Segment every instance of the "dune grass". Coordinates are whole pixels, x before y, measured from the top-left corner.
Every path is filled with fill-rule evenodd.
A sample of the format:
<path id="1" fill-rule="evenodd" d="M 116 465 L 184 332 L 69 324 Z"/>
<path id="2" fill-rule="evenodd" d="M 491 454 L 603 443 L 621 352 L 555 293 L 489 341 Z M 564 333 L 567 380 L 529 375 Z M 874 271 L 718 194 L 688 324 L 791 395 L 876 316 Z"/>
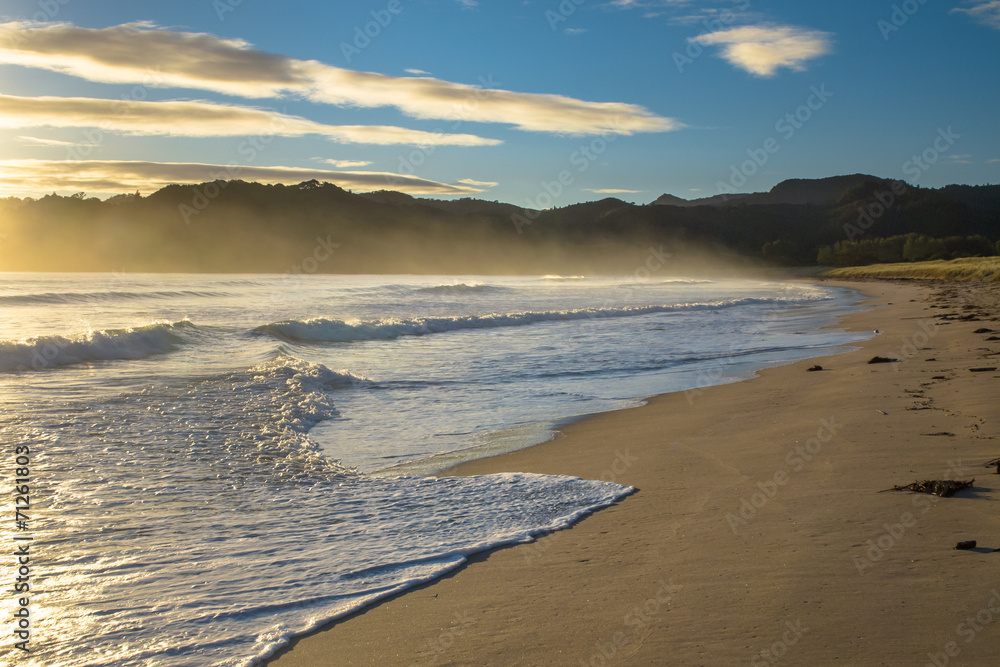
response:
<path id="1" fill-rule="evenodd" d="M 850 280 L 863 279 L 921 279 L 944 280 L 977 280 L 993 282 L 1000 282 L 1000 256 L 990 257 L 961 258 L 949 261 L 941 260 L 906 263 L 878 264 L 854 267 L 847 267 L 830 270 L 822 274 L 823 278 Z"/>

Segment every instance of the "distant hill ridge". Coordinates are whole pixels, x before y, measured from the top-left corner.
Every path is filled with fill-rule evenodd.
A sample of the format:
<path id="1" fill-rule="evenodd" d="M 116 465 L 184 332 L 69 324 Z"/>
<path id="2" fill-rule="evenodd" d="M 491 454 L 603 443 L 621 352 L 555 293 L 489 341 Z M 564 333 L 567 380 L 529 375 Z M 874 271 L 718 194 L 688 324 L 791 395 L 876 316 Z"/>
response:
<path id="1" fill-rule="evenodd" d="M 887 187 L 891 181 L 866 174 L 855 174 L 817 179 L 791 179 L 780 182 L 767 193 L 723 194 L 692 200 L 686 200 L 666 193 L 652 203 L 657 205 L 688 206 L 716 206 L 780 204 L 819 205 L 835 204 L 853 189 L 868 184 L 876 184 L 880 187 Z M 952 187 L 970 187 L 968 186 L 948 186 Z"/>
<path id="2" fill-rule="evenodd" d="M 309 181 L 294 185 L 248 183 L 240 180 L 167 186 L 145 197 L 130 193 L 102 201 L 84 196 L 0 199 L 0 270 L 311 272 L 344 273 L 641 273 L 669 254 L 671 271 L 702 271 L 720 258 L 731 264 L 763 261 L 786 264 L 813 264 L 824 248 L 854 240 L 869 241 L 914 234 L 933 238 L 978 237 L 974 242 L 937 244 L 945 248 L 986 248 L 1000 240 L 1000 186 L 951 185 L 935 189 L 918 187 L 862 173 L 818 179 L 789 179 L 764 192 L 686 200 L 667 194 L 643 206 L 612 197 L 539 211 L 507 203 L 475 199 L 435 200 L 389 191 L 356 194 L 329 183 Z"/>

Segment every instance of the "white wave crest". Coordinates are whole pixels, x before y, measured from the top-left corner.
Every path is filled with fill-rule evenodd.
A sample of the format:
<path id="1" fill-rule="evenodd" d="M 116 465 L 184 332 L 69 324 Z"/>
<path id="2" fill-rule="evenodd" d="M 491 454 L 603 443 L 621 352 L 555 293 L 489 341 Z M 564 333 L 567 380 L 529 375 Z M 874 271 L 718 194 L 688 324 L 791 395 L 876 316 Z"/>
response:
<path id="1" fill-rule="evenodd" d="M 40 336 L 14 341 L 0 341 L 0 372 L 37 370 L 94 361 L 143 359 L 153 355 L 172 351 L 184 342 L 182 332 L 195 326 L 189 321 L 184 320 L 177 322 L 160 322 L 140 327 L 124 329 L 91 331 L 72 337 L 57 335 Z"/>
<path id="2" fill-rule="evenodd" d="M 433 286 L 418 289 L 417 292 L 428 294 L 454 295 L 473 294 L 485 294 L 506 291 L 504 287 L 479 283 L 468 284 L 464 283 Z"/>
<path id="3" fill-rule="evenodd" d="M 745 297 L 711 302 L 627 307 L 593 308 L 557 311 L 523 312 L 469 316 L 419 318 L 403 320 L 351 321 L 321 318 L 276 322 L 256 328 L 254 332 L 293 342 L 345 342 L 395 339 L 404 336 L 418 336 L 462 330 L 525 326 L 539 323 L 642 316 L 650 314 L 683 311 L 710 310 L 750 305 L 787 304 L 811 299 Z"/>

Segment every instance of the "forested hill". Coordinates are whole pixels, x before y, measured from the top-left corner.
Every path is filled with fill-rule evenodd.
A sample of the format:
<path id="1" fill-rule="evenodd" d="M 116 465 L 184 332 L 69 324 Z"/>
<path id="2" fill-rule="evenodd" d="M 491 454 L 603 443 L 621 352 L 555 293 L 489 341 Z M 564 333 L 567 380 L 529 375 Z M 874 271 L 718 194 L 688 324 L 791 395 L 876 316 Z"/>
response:
<path id="1" fill-rule="evenodd" d="M 653 261 L 680 270 L 705 267 L 707 258 L 738 264 L 764 261 L 785 264 L 813 264 L 822 251 L 827 258 L 843 259 L 861 247 L 876 246 L 887 237 L 941 239 L 941 248 L 959 248 L 954 237 L 962 237 L 966 254 L 990 254 L 1000 239 L 1000 186 L 951 186 L 928 190 L 863 174 L 812 180 L 798 179 L 782 182 L 766 193 L 721 196 L 688 201 L 667 194 L 648 205 L 635 205 L 612 198 L 541 211 L 520 208 L 515 205 L 471 199 L 449 201 L 415 198 L 398 192 L 351 193 L 332 184 L 311 181 L 291 186 L 219 181 L 192 186 L 170 185 L 148 196 L 122 195 L 103 201 L 85 196 L 0 199 L 0 270 L 77 271 L 184 271 L 374 273 L 495 273 L 632 272 Z M 919 245 L 936 253 L 938 245 Z"/>

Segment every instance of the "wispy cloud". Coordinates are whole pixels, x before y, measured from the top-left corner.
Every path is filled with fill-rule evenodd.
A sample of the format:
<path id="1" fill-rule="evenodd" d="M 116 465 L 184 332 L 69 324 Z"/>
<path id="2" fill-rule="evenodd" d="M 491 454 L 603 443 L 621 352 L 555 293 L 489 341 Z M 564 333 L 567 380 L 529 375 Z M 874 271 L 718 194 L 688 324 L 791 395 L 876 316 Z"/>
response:
<path id="1" fill-rule="evenodd" d="M 97 82 L 140 84 L 155 88 L 190 88 L 250 98 L 303 97 L 316 102 L 348 107 L 393 107 L 414 118 L 508 124 L 525 131 L 578 135 L 609 133 L 624 135 L 640 132 L 664 132 L 681 128 L 679 121 L 658 115 L 641 106 L 618 102 L 590 102 L 554 94 L 523 93 L 451 82 L 427 77 L 402 77 L 343 69 L 313 60 L 305 61 L 259 51 L 243 40 L 162 29 L 150 23 L 134 23 L 99 29 L 80 27 L 65 23 L 8 22 L 0 25 L 0 62 L 55 71 Z"/>
<path id="2" fill-rule="evenodd" d="M 645 9 L 688 4 L 690 0 L 611 0 L 605 6 L 617 9 Z"/>
<path id="3" fill-rule="evenodd" d="M 584 188 L 584 191 L 591 192 L 597 194 L 636 194 L 644 191 L 637 190 L 612 188 L 594 189 Z"/>
<path id="4" fill-rule="evenodd" d="M 373 163 L 371 161 L 357 160 L 344 160 L 325 158 L 313 158 L 325 164 L 328 164 L 337 168 L 354 168 L 367 166 Z"/>
<path id="5" fill-rule="evenodd" d="M 958 164 L 972 164 L 971 158 L 974 157 L 970 154 L 955 154 L 953 155 L 949 155 L 947 156 L 953 163 Z"/>
<path id="6" fill-rule="evenodd" d="M 573 36 L 580 35 L 586 33 L 588 29 L 578 28 L 566 28 L 564 31 L 565 34 Z"/>
<path id="7" fill-rule="evenodd" d="M 49 147 L 70 147 L 79 146 L 80 144 L 76 142 L 34 137 L 22 135 L 17 138 L 19 142 L 30 145 Z M 2 124 L 2 118 L 0 118 L 0 124 Z"/>
<path id="8" fill-rule="evenodd" d="M 358 125 L 336 126 L 317 123 L 304 118 L 252 107 L 223 105 L 204 101 L 128 101 L 73 97 L 23 97 L 0 94 L 0 127 L 97 127 L 104 131 L 124 134 L 197 137 L 248 136 L 261 134 L 273 136 L 294 136 L 317 135 L 342 143 L 386 145 L 425 145 L 486 146 L 499 145 L 501 141 L 465 134 L 452 134 L 417 131 L 399 127 Z"/>
<path id="9" fill-rule="evenodd" d="M 421 76 L 428 75 L 431 73 L 420 69 L 414 68 L 406 68 L 404 71 L 410 74 Z"/>
<path id="10" fill-rule="evenodd" d="M 756 75 L 766 77 L 773 76 L 781 67 L 799 71 L 804 70 L 806 61 L 822 56 L 832 51 L 832 41 L 829 33 L 791 26 L 773 25 L 754 26 L 743 26 L 700 35 L 689 40 L 706 46 L 713 45 L 722 47 L 721 57 L 735 66 Z"/>
<path id="11" fill-rule="evenodd" d="M 341 187 L 367 191 L 385 189 L 388 185 L 394 190 L 411 194 L 455 195 L 480 193 L 483 189 L 463 184 L 453 185 L 415 177 L 381 172 L 355 172 L 276 166 L 249 166 L 234 168 L 226 165 L 131 161 L 0 160 L 0 193 L 16 194 L 29 191 L 74 190 L 108 193 L 139 190 L 152 191 L 170 184 L 193 184 L 216 180 L 237 178 L 264 183 L 294 184 L 313 179 L 333 183 Z"/>
<path id="12" fill-rule="evenodd" d="M 473 180 L 475 179 L 464 178 L 466 179 L 459 179 L 458 182 L 459 183 L 471 186 L 476 187 L 487 189 L 495 187 L 500 184 L 497 182 L 492 182 Z"/>
<path id="13" fill-rule="evenodd" d="M 987 26 L 1000 30 L 1000 0 L 971 0 L 965 4 L 971 4 L 971 7 L 957 7 L 952 9 L 951 12 L 956 13 L 964 13 Z"/>
<path id="14" fill-rule="evenodd" d="M 617 9 L 651 9 L 671 7 L 684 7 L 692 4 L 692 0 L 611 0 L 605 6 Z M 705 0 L 698 0 L 703 3 Z"/>
<path id="15" fill-rule="evenodd" d="M 620 10 L 642 10 L 644 18 L 657 18 L 665 15 L 669 17 L 669 22 L 675 24 L 687 24 L 704 21 L 721 15 L 728 16 L 736 12 L 742 13 L 749 9 L 750 0 L 700 0 L 696 3 L 691 0 L 613 0 L 603 6 Z"/>

